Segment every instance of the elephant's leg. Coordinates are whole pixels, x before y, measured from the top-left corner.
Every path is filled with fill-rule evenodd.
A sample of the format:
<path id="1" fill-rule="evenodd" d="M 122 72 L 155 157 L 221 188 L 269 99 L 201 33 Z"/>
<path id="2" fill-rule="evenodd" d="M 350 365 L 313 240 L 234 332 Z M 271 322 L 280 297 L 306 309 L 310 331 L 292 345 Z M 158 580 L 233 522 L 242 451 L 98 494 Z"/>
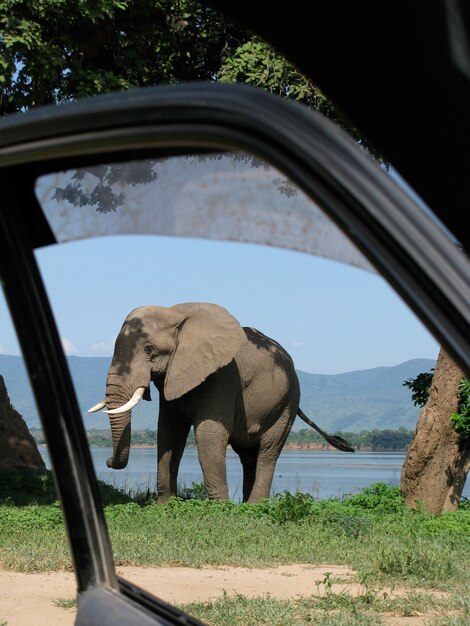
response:
<path id="1" fill-rule="evenodd" d="M 284 411 L 280 417 L 273 426 L 262 435 L 260 442 L 259 450 L 256 467 L 256 474 L 253 488 L 247 502 L 254 503 L 262 498 L 269 498 L 270 494 L 275 467 L 279 455 L 283 448 L 295 417 L 296 410 L 289 405 Z"/>
<path id="2" fill-rule="evenodd" d="M 220 421 L 213 419 L 205 419 L 195 424 L 195 436 L 197 444 L 198 454 L 199 461 L 203 472 L 204 483 L 210 499 L 218 500 L 229 499 L 226 471 L 226 450 L 229 436 L 225 425 Z"/>
<path id="3" fill-rule="evenodd" d="M 255 503 L 264 498 L 269 498 L 276 463 L 278 455 L 269 454 L 264 451 L 260 450 L 257 461 L 256 468 L 256 474 L 252 489 L 246 501 L 250 503 Z"/>
<path id="4" fill-rule="evenodd" d="M 177 495 L 177 476 L 180 463 L 184 450 L 187 437 L 191 426 L 190 422 L 168 413 L 160 412 L 158 425 L 157 438 L 157 453 L 158 457 L 157 474 L 157 483 L 158 499 L 159 503 L 166 503 L 170 497 Z"/>
<path id="5" fill-rule="evenodd" d="M 247 502 L 252 492 L 256 474 L 257 461 L 259 452 L 259 445 L 255 447 L 249 448 L 238 448 L 233 446 L 234 451 L 238 454 L 243 468 L 243 501 Z"/>

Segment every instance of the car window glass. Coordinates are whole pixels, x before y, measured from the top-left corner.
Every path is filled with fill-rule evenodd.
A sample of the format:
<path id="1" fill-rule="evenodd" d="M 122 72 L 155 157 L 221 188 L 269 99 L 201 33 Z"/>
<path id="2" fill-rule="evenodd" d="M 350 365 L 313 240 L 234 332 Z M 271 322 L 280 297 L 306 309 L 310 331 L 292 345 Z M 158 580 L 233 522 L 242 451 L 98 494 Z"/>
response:
<path id="1" fill-rule="evenodd" d="M 70 569 L 71 564 L 69 548 L 63 524 L 61 511 L 51 474 L 41 423 L 25 366 L 2 290 L 0 290 L 0 572 L 2 595 L 0 623 L 9 624 L 17 623 L 19 614 L 38 614 L 49 623 L 54 623 L 61 612 L 54 603 L 74 599 L 76 586 L 74 576 Z M 19 611 L 18 590 L 23 594 Z"/>
<path id="2" fill-rule="evenodd" d="M 0 456 L 0 469 L 19 467 L 44 468 L 42 458 L 45 444 L 42 433 L 40 420 L 29 380 L 8 308 L 2 291 L 0 291 L 0 429 L 2 452 Z"/>
<path id="3" fill-rule="evenodd" d="M 61 242 L 101 235 L 133 234 L 158 234 L 255 243 L 282 247 L 336 259 L 357 266 L 372 269 L 368 262 L 318 206 L 276 168 L 250 155 L 242 153 L 210 153 L 212 154 L 175 156 L 157 160 L 146 160 L 101 165 L 47 175 L 39 178 L 36 185 L 36 194 L 57 240 Z"/>
<path id="4" fill-rule="evenodd" d="M 433 366 L 439 346 L 385 282 L 314 203 L 280 173 L 243 155 L 224 154 L 96 166 L 41 177 L 35 191 L 59 244 L 37 250 L 36 256 L 48 291 L 72 375 L 98 478 L 121 492 L 102 494 L 118 571 L 167 600 L 179 601 L 160 579 L 145 578 L 128 565 L 151 567 L 173 564 L 192 566 L 224 564 L 224 558 L 243 564 L 243 557 L 234 557 L 236 538 L 228 537 L 218 551 L 208 549 L 212 539 L 171 507 L 155 507 L 157 452 L 155 448 L 159 395 L 154 383 L 148 388 L 152 401 L 141 401 L 132 411 L 132 438 L 128 464 L 120 470 L 106 465 L 112 454 L 108 416 L 100 410 L 88 414 L 88 409 L 105 399 L 106 379 L 117 336 L 130 310 L 147 305 L 169 307 L 178 303 L 204 302 L 222 305 L 245 327 L 254 327 L 281 343 L 292 357 L 299 375 L 304 411 L 327 431 L 371 432 L 378 429 L 413 429 L 418 413 L 402 384 L 403 380 Z M 371 475 L 371 458 L 356 452 L 354 464 L 345 452 L 306 449 L 297 441 L 293 449 L 283 450 L 275 470 L 271 494 L 301 491 L 322 498 L 343 495 L 379 478 L 397 485 L 403 453 L 390 457 L 382 467 L 386 475 Z M 191 429 L 178 476 L 178 494 L 186 498 L 204 497 L 203 478 Z M 227 449 L 228 496 L 238 503 L 244 494 L 241 465 L 234 448 Z M 386 368 L 387 390 L 374 386 Z M 360 390 L 351 381 L 371 376 Z M 373 408 L 366 411 L 361 393 L 368 396 Z M 306 429 L 298 417 L 293 430 Z M 289 245 L 300 251 L 285 250 Z"/>

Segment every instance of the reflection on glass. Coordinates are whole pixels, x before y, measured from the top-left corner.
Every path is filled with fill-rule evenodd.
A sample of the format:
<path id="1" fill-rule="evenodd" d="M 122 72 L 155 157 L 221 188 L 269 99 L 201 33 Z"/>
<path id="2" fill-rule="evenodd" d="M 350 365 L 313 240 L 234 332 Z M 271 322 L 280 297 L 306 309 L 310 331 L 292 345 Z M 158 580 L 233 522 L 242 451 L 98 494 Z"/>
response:
<path id="1" fill-rule="evenodd" d="M 372 267 L 329 218 L 299 189 L 275 168 L 248 155 L 227 153 L 199 156 L 180 156 L 151 161 L 145 160 L 119 164 L 109 164 L 56 173 L 39 178 L 36 185 L 36 194 L 57 240 L 62 242 L 100 235 L 121 234 L 157 234 L 256 243 L 301 251 L 337 260 L 368 269 Z"/>

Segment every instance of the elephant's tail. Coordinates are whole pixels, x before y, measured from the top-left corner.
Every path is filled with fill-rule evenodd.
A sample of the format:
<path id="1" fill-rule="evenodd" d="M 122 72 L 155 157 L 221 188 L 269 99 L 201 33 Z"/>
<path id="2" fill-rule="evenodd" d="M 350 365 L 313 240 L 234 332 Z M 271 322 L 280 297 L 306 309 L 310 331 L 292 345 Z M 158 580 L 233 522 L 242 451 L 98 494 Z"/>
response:
<path id="1" fill-rule="evenodd" d="M 297 414 L 301 419 L 316 430 L 321 436 L 325 438 L 328 443 L 334 447 L 342 451 L 355 452 L 355 449 L 343 438 L 338 436 L 330 435 L 322 430 L 311 420 L 306 416 L 299 407 Z"/>

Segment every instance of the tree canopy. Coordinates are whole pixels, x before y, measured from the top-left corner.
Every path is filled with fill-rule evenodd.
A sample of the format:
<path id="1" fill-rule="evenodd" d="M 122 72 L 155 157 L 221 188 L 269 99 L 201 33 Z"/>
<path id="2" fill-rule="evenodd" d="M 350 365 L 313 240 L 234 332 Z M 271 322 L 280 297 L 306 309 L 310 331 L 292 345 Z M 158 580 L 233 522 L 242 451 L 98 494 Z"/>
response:
<path id="1" fill-rule="evenodd" d="M 295 69 L 266 44 L 253 37 L 250 32 L 235 25 L 210 8 L 195 0 L 66 0 L 0 0 L 0 114 L 4 115 L 42 104 L 57 103 L 99 93 L 135 87 L 194 80 L 236 80 L 258 85 L 328 111 L 325 97 Z"/>
<path id="2" fill-rule="evenodd" d="M 3 115 L 37 105 L 61 102 L 89 95 L 132 87 L 213 78 L 228 52 L 248 39 L 249 35 L 220 17 L 217 13 L 193 0 L 50 0 L 0 0 L 0 85 L 2 89 L 1 111 Z"/>
<path id="3" fill-rule="evenodd" d="M 357 131 L 314 84 L 267 44 L 245 28 L 238 26 L 198 0 L 62 0 L 0 0 L 0 117 L 41 105 L 65 102 L 96 94 L 138 87 L 198 80 L 245 83 L 266 89 L 277 95 L 298 101 L 318 110 L 348 130 L 358 141 L 362 141 Z"/>

